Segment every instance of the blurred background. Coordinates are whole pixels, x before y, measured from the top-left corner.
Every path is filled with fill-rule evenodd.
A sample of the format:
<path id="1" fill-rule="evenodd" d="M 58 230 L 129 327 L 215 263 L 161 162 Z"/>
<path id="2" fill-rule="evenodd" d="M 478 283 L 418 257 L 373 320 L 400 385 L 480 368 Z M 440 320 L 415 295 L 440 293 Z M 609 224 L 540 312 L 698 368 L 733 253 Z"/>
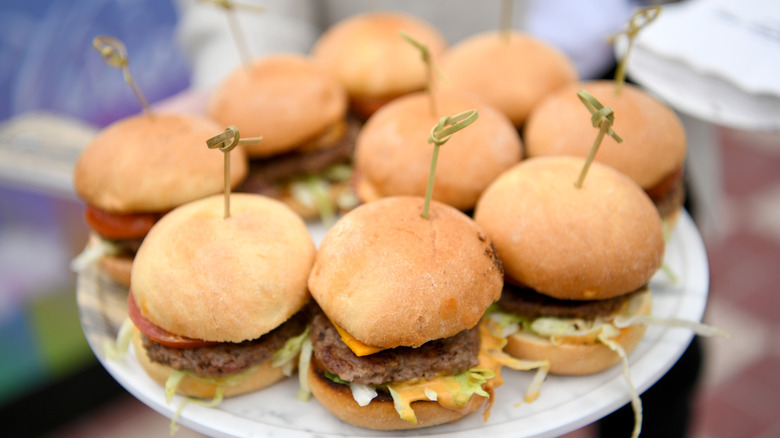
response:
<path id="1" fill-rule="evenodd" d="M 92 39 L 99 34 L 113 35 L 127 46 L 132 74 L 149 101 L 158 102 L 194 87 L 193 64 L 179 40 L 180 5 L 170 0 L 76 0 L 64 2 L 41 0 L 4 0 L 0 8 L 0 101 L 0 352 L 0 424 L 10 428 L 10 436 L 88 437 L 105 435 L 131 437 L 168 435 L 168 420 L 130 396 L 98 363 L 83 337 L 75 297 L 75 275 L 69 268 L 70 260 L 83 249 L 88 234 L 82 218 L 83 205 L 72 192 L 71 171 L 80 151 L 103 126 L 139 111 L 139 103 L 117 69 L 107 67 L 92 47 Z M 706 321 L 731 333 L 731 339 L 704 342 L 704 374 L 696 399 L 690 436 L 699 438 L 744 437 L 766 438 L 780 436 L 776 407 L 780 405 L 780 343 L 777 338 L 780 308 L 774 292 L 780 282 L 780 115 L 776 106 L 762 106 L 761 123 L 733 123 L 718 110 L 716 116 L 678 104 L 677 108 L 693 141 L 689 161 L 704 163 L 690 207 L 704 239 L 711 268 L 711 289 Z M 780 13 L 762 23 L 746 23 L 759 30 L 776 51 L 780 41 Z M 746 102 L 780 100 L 778 89 L 754 91 L 734 86 Z M 667 90 L 651 77 L 633 77 L 661 94 Z M 780 57 L 762 51 L 750 53 L 755 57 L 764 57 L 777 69 Z M 570 436 L 593 436 L 593 427 L 585 427 Z M 183 428 L 177 436 L 199 436 Z M 775 86 L 780 90 L 780 75 L 775 75 Z"/>

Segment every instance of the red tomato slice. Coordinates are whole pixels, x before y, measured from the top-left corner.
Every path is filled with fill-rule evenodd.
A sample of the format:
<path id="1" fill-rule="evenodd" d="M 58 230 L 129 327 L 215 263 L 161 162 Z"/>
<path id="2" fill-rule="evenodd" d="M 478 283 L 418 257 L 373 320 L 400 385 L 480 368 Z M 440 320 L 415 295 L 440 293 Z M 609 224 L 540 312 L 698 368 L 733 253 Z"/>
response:
<path id="1" fill-rule="evenodd" d="M 143 316 L 133 297 L 131 289 L 128 294 L 128 315 L 136 327 L 143 333 L 160 344 L 173 348 L 189 349 L 217 345 L 217 342 L 190 338 L 173 334 L 157 326 Z"/>
<path id="2" fill-rule="evenodd" d="M 89 205 L 87 205 L 85 211 L 85 221 L 89 227 L 100 235 L 108 239 L 120 240 L 142 238 L 146 235 L 154 224 L 163 214 L 157 213 L 113 214 Z"/>

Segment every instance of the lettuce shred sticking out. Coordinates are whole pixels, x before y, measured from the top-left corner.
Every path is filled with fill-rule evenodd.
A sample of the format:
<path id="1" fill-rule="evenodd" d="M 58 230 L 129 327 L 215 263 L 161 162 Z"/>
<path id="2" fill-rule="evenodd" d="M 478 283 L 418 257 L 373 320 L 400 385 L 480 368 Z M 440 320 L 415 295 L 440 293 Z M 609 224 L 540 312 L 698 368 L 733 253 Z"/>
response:
<path id="1" fill-rule="evenodd" d="M 313 347 L 310 339 L 307 335 L 302 342 L 299 358 L 298 373 L 300 388 L 295 398 L 300 401 L 308 401 L 311 396 L 311 392 L 308 380 L 308 369 L 309 369 L 313 352 Z"/>
<path id="2" fill-rule="evenodd" d="M 105 356 L 108 360 L 117 360 L 127 354 L 132 336 L 134 327 L 130 319 L 126 318 L 123 322 L 118 331 L 115 344 L 108 340 L 105 340 L 103 344 L 103 348 Z"/>
<path id="3" fill-rule="evenodd" d="M 96 262 L 105 255 L 114 255 L 119 253 L 119 248 L 112 243 L 104 239 L 100 238 L 96 239 L 94 244 L 86 246 L 82 252 L 71 261 L 70 265 L 71 271 L 79 273 Z"/>
<path id="4" fill-rule="evenodd" d="M 692 321 L 673 318 L 663 318 L 650 315 L 643 315 L 628 318 L 624 317 L 617 317 L 612 323 L 618 328 L 624 328 L 632 325 L 641 324 L 651 324 L 669 327 L 685 328 L 691 330 L 698 335 L 710 337 L 713 336 L 720 336 L 728 338 L 728 334 L 719 328 Z"/>
<path id="5" fill-rule="evenodd" d="M 632 438 L 638 438 L 641 431 L 643 418 L 642 411 L 642 403 L 631 377 L 627 356 L 624 349 L 616 342 L 611 339 L 619 334 L 619 330 L 612 326 L 606 326 L 597 339 L 619 355 L 623 366 L 623 374 L 628 385 L 631 399 L 631 404 L 634 412 L 635 420 L 634 428 L 632 432 Z"/>
<path id="6" fill-rule="evenodd" d="M 224 397 L 222 387 L 217 387 L 214 398 L 210 400 L 204 400 L 187 397 L 185 397 L 179 405 L 174 415 L 171 420 L 170 426 L 170 436 L 173 436 L 178 430 L 178 426 L 177 421 L 181 414 L 185 405 L 188 403 L 193 403 L 208 407 L 214 407 L 220 404 Z"/>
<path id="7" fill-rule="evenodd" d="M 362 407 L 367 406 L 378 394 L 376 388 L 369 385 L 362 384 L 356 383 L 349 383 L 350 389 L 354 400 Z"/>
<path id="8" fill-rule="evenodd" d="M 273 353 L 272 360 L 272 367 L 283 367 L 284 376 L 291 377 L 295 364 L 295 360 L 301 351 L 303 343 L 309 336 L 309 327 L 307 327 L 301 334 L 288 339 L 285 343 L 283 347 Z"/>

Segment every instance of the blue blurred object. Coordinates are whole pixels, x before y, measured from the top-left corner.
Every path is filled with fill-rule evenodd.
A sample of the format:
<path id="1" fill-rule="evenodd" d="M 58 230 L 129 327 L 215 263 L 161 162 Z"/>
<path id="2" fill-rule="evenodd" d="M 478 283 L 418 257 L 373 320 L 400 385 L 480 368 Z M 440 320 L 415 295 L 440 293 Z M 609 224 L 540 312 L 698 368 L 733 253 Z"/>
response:
<path id="1" fill-rule="evenodd" d="M 130 71 L 149 102 L 154 102 L 189 87 L 190 70 L 186 58 L 177 45 L 175 34 L 177 14 L 172 0 L 83 0 L 63 1 L 41 0 L 4 0 L 0 10 L 0 55 L 0 120 L 33 110 L 48 110 L 73 116 L 101 126 L 123 117 L 140 112 L 141 108 L 130 87 L 124 83 L 121 71 L 104 63 L 101 57 L 92 47 L 92 39 L 98 35 L 108 35 L 120 39 L 127 47 Z"/>

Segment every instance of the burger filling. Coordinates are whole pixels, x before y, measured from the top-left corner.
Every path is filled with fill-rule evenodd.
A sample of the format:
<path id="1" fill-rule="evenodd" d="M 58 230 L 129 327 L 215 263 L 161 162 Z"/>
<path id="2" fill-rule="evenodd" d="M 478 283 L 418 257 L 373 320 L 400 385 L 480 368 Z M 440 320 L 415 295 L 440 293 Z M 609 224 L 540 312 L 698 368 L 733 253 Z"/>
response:
<path id="1" fill-rule="evenodd" d="M 529 333 L 549 339 L 553 343 L 564 341 L 585 343 L 598 341 L 598 337 L 606 333 L 614 335 L 619 331 L 610 323 L 617 316 L 623 314 L 631 317 L 633 313 L 632 301 L 639 295 L 648 291 L 646 285 L 636 291 L 609 299 L 597 300 L 561 300 L 539 293 L 531 289 L 505 283 L 501 298 L 489 313 L 502 327 L 506 336 L 519 332 Z"/>
<path id="2" fill-rule="evenodd" d="M 658 210 L 661 217 L 666 218 L 675 213 L 684 203 L 686 194 L 682 170 L 681 168 L 667 177 L 654 187 L 646 190 L 646 192 L 653 202 Z"/>
<path id="3" fill-rule="evenodd" d="M 373 400 L 393 400 L 395 408 L 401 418 L 413 424 L 418 423 L 411 403 L 415 401 L 434 401 L 449 409 L 466 409 L 475 394 L 490 399 L 493 389 L 501 385 L 500 368 L 505 365 L 520 370 L 538 369 L 537 375 L 525 398 L 529 401 L 534 399 L 549 367 L 547 362 L 521 361 L 510 357 L 501 351 L 506 341 L 499 333 L 497 328 L 488 328 L 492 323 L 485 319 L 476 327 L 461 332 L 452 337 L 430 341 L 417 348 L 399 347 L 359 356 L 342 340 L 342 336 L 337 329 L 322 312 L 318 312 L 311 322 L 312 365 L 319 376 L 335 384 L 348 386 L 356 402 L 361 406 L 366 406 Z M 485 420 L 489 414 L 489 403 L 485 413 Z M 306 373 L 301 368 L 298 373 Z"/>
<path id="4" fill-rule="evenodd" d="M 350 176 L 352 155 L 359 125 L 356 121 L 350 120 L 338 129 L 312 143 L 275 156 L 251 159 L 249 163 L 249 174 L 245 181 L 236 189 L 239 191 L 260 194 L 279 199 L 291 196 L 306 207 L 316 208 L 322 213 L 324 209 L 333 208 L 333 201 L 328 197 L 327 204 L 323 205 L 323 191 L 327 193 L 333 184 L 347 181 Z M 349 202 L 345 198 L 344 203 Z"/>
<path id="5" fill-rule="evenodd" d="M 238 343 L 232 343 L 226 342 L 215 345 L 196 348 L 172 348 L 155 341 L 145 334 L 141 335 L 150 360 L 169 366 L 177 370 L 186 370 L 200 377 L 218 378 L 242 372 L 258 364 L 271 360 L 275 352 L 283 348 L 287 340 L 305 331 L 308 320 L 307 312 L 299 312 L 277 328 L 259 338 Z"/>

